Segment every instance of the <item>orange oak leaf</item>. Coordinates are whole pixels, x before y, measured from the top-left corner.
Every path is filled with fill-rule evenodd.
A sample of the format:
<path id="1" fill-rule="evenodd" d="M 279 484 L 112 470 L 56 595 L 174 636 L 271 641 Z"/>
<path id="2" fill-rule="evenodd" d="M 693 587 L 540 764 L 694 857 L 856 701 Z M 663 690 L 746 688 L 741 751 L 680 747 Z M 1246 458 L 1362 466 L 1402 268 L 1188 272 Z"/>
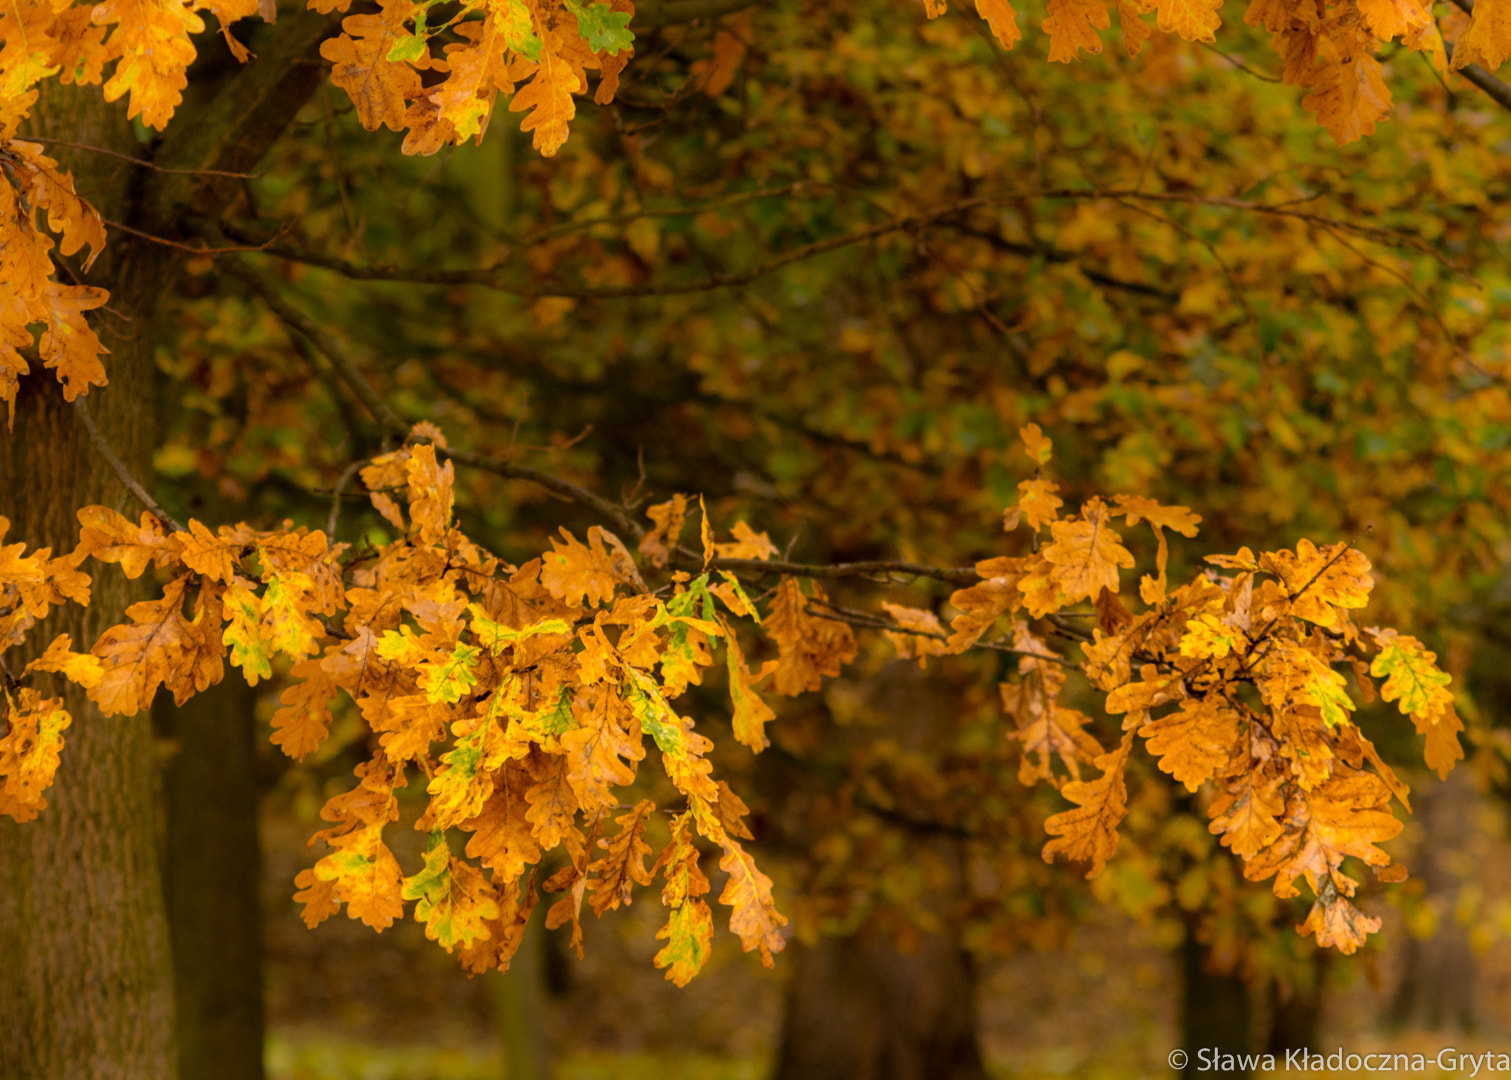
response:
<path id="1" fill-rule="evenodd" d="M 407 101 L 421 94 L 420 74 L 407 64 L 386 59 L 400 35 L 381 15 L 361 14 L 346 17 L 342 22 L 343 34 L 321 44 L 320 55 L 332 63 L 331 81 L 347 92 L 356 108 L 359 120 L 369 132 L 385 125 L 395 131 L 403 130 Z M 377 486 L 368 480 L 364 469 L 364 480 L 371 489 Z"/>
<path id="2" fill-rule="evenodd" d="M 1227 762 L 1240 734 L 1240 717 L 1219 698 L 1211 694 L 1205 698 L 1184 700 L 1176 712 L 1145 722 L 1138 731 L 1147 741 L 1149 752 L 1159 758 L 1159 767 L 1193 792 Z"/>
<path id="3" fill-rule="evenodd" d="M 796 578 L 782 579 L 763 625 L 778 646 L 779 654 L 773 687 L 777 693 L 790 696 L 821 688 L 823 675 L 837 676 L 843 664 L 855 658 L 857 645 L 849 627 L 842 623 L 812 615 Z M 821 601 L 826 598 L 822 588 L 815 583 L 813 587 L 814 599 Z"/>
<path id="4" fill-rule="evenodd" d="M 1061 788 L 1061 793 L 1077 807 L 1057 814 L 1046 820 L 1045 830 L 1052 838 L 1045 845 L 1042 855 L 1045 862 L 1053 862 L 1057 855 L 1073 862 L 1089 862 L 1088 879 L 1100 874 L 1118 847 L 1117 827 L 1127 810 L 1127 793 L 1124 777 L 1124 768 L 1131 750 L 1133 735 L 1131 731 L 1125 734 L 1118 748 L 1098 757 L 1094 763 L 1104 775 L 1092 781 L 1070 781 Z"/>
<path id="5" fill-rule="evenodd" d="M 656 806 L 649 800 L 641 800 L 629 811 L 614 819 L 621 829 L 616 836 L 598 841 L 598 845 L 606 854 L 589 864 L 588 871 L 591 876 L 592 904 L 595 915 L 601 916 L 604 912 L 631 903 L 633 885 L 650 885 L 652 876 L 645 866 L 644 859 L 652 853 L 644 838 L 648 818 Z"/>
<path id="6" fill-rule="evenodd" d="M 649 507 L 646 512 L 655 527 L 647 532 L 639 543 L 639 550 L 648 557 L 655 566 L 662 567 L 666 565 L 675 546 L 686 518 L 687 508 L 687 496 L 678 493 L 671 500 Z"/>
<path id="7" fill-rule="evenodd" d="M 1459 70 L 1475 62 L 1494 71 L 1511 56 L 1511 4 L 1504 0 L 1486 0 L 1482 3 L 1475 3 L 1468 28 L 1457 42 L 1452 60 L 1452 69 Z"/>
<path id="8" fill-rule="evenodd" d="M 1081 520 L 1057 521 L 1050 525 L 1054 541 L 1043 550 L 1043 558 L 1052 565 L 1051 579 L 1065 596 L 1067 603 L 1094 598 L 1103 587 L 1114 593 L 1118 592 L 1118 568 L 1132 568 L 1134 559 L 1110 524 L 1110 515 L 1100 499 L 1092 499 L 1083 507 Z"/>

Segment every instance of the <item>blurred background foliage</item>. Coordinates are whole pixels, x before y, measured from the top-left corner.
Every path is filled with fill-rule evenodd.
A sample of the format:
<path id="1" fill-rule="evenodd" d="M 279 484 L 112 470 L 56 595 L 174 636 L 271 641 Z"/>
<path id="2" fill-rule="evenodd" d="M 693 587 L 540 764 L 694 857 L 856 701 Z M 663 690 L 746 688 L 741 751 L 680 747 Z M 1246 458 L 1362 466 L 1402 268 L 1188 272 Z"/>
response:
<path id="1" fill-rule="evenodd" d="M 1194 574 L 1208 552 L 1356 539 L 1377 570 L 1368 622 L 1396 625 L 1426 640 L 1453 673 L 1468 754 L 1464 779 L 1440 793 L 1421 767 L 1412 882 L 1392 890 L 1384 951 L 1328 962 L 1290 929 L 1305 912 L 1248 883 L 1206 830 L 1202 804 L 1145 762 L 1131 776 L 1123 849 L 1094 883 L 1039 860 L 1043 818 L 1063 805 L 1052 790 L 1023 787 L 996 685 L 1017 671 L 999 655 L 946 658 L 906 670 L 879 634 L 823 693 L 779 703 L 771 750 L 755 759 L 731 740 L 715 686 L 692 689 L 692 711 L 733 772 L 800 943 L 768 977 L 718 943 L 714 969 L 678 993 L 650 969 L 652 923 L 632 917 L 595 930 L 587 961 L 563 960 L 549 943 L 521 1002 L 467 979 L 408 926 L 379 940 L 353 926 L 301 927 L 288 898 L 317 809 L 362 755 L 354 716 L 297 768 L 260 738 L 249 766 L 261 808 L 271 1076 L 498 1076 L 482 1032 L 541 1015 L 558 1078 L 818 1076 L 813 1060 L 928 1050 L 939 1077 L 980 1075 L 975 1049 L 1002 1075 L 1160 1072 L 1165 1050 L 1204 1033 L 1271 1048 L 1395 1022 L 1505 1024 L 1510 905 L 1497 875 L 1504 831 L 1511 487 L 1511 115 L 1406 51 L 1386 58 L 1396 111 L 1374 136 L 1339 149 L 1268 69 L 1268 48 L 1232 11 L 1214 49 L 1156 34 L 1136 61 L 1114 48 L 1079 65 L 1047 65 L 1030 40 L 1004 54 L 971 12 L 927 22 L 916 4 L 774 2 L 712 20 L 646 30 L 613 107 L 584 106 L 560 155 L 545 161 L 502 114 L 480 144 L 402 159 L 396 134 L 363 132 L 344 94 L 317 91 L 222 224 L 263 291 L 206 257 L 194 265 L 159 357 L 163 434 L 154 460 L 162 502 L 179 517 L 324 523 L 339 483 L 341 540 L 386 534 L 343 472 L 382 439 L 315 345 L 268 307 L 269 291 L 331 332 L 405 421 L 433 420 L 454 446 L 510 457 L 635 505 L 701 492 L 721 528 L 744 519 L 802 562 L 894 557 L 948 567 L 1027 549 L 1000 517 L 1031 469 L 1015 433 L 1032 420 L 1055 440 L 1054 476 L 1070 504 L 1101 491 L 1146 494 L 1202 514 L 1201 536 L 1172 546 L 1172 577 Z M 530 483 L 464 470 L 457 510 L 468 534 L 515 562 L 533 557 L 561 524 L 581 534 L 593 519 Z M 948 585 L 836 586 L 835 603 L 874 611 L 881 600 L 947 612 Z M 1393 763 L 1420 760 L 1420 739 L 1376 707 L 1358 717 Z M 456 1045 L 442 1054 L 372 1046 L 380 1033 Z M 277 685 L 238 706 L 260 726 L 276 706 Z M 819 1048 L 814 1023 L 855 1040 Z"/>

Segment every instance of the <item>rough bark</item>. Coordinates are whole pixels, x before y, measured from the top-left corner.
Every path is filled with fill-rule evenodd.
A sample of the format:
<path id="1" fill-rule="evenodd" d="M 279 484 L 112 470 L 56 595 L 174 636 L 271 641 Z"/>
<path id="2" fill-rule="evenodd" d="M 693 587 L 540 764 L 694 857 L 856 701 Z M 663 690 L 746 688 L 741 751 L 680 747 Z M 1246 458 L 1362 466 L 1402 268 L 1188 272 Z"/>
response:
<path id="1" fill-rule="evenodd" d="M 157 724 L 171 746 L 163 783 L 166 825 L 164 880 L 172 944 L 181 1080 L 263 1080 L 264 1011 L 255 739 L 254 693 L 234 675 L 175 709 L 166 694 L 157 701 Z"/>
<path id="2" fill-rule="evenodd" d="M 47 808 L 35 822 L 0 825 L 0 1061 L 0 1075 L 9 1080 L 163 1080 L 177 1073 L 171 956 L 158 855 L 156 770 L 149 716 L 103 718 L 76 688 L 55 681 L 50 692 L 62 695 L 73 717 Z M 92 447 L 51 373 L 37 368 L 19 387 L 14 428 L 0 436 L 0 513 L 12 522 L 9 539 L 66 553 L 77 544 L 76 508 L 95 503 L 139 513 Z M 109 386 L 89 394 L 90 409 L 102 434 L 137 478 L 150 476 L 155 329 L 158 301 L 171 290 L 185 251 L 111 231 L 109 248 L 86 280 L 111 291 L 110 308 L 92 319 L 112 354 L 106 358 Z M 319 81 L 318 41 L 336 18 L 304 13 L 288 20 L 260 61 L 235 76 L 197 115 L 179 114 L 157 160 L 174 168 L 241 170 L 259 160 Z M 183 238 L 192 234 L 194 214 L 212 219 L 236 192 L 224 179 L 165 178 L 106 155 L 58 147 L 54 155 L 74 173 L 77 188 L 106 218 L 154 235 Z M 141 158 L 149 152 L 133 138 L 123 102 L 106 106 L 97 87 L 62 87 L 49 82 L 24 132 Z M 91 607 L 56 610 L 6 662 L 20 664 L 62 632 L 72 634 L 75 648 L 88 648 L 103 630 L 124 620 L 124 608 L 141 593 L 113 567 L 89 566 L 96 579 Z"/>
<path id="3" fill-rule="evenodd" d="M 167 930 L 158 870 L 152 741 L 148 715 L 106 718 L 73 686 L 54 682 L 73 717 L 46 810 L 32 823 L 0 823 L 0 1014 L 0 1075 L 17 1080 L 157 1080 L 174 1075 L 175 1059 Z M 76 507 L 99 503 L 132 511 L 116 478 L 97 456 L 51 373 L 37 369 L 20 384 L 14 429 L 0 437 L 0 513 L 12 520 L 10 540 L 67 552 L 77 543 Z M 109 389 L 88 395 L 96 424 L 128 466 L 145 476 L 152 436 L 150 380 L 153 316 L 164 269 L 153 251 L 122 242 L 104 256 L 88 281 L 110 288 L 112 312 L 97 321 L 108 348 Z M 103 105 L 97 89 L 48 88 L 28 132 L 128 152 L 137 151 L 123 107 Z M 96 577 L 90 609 L 69 605 L 32 630 L 22 652 L 37 653 L 59 633 L 71 633 L 75 648 L 88 648 L 104 629 L 120 621 L 136 592 L 116 568 L 87 567 Z M 56 156 L 74 170 L 76 185 L 107 218 L 122 219 L 135 178 L 118 161 L 59 151 Z"/>

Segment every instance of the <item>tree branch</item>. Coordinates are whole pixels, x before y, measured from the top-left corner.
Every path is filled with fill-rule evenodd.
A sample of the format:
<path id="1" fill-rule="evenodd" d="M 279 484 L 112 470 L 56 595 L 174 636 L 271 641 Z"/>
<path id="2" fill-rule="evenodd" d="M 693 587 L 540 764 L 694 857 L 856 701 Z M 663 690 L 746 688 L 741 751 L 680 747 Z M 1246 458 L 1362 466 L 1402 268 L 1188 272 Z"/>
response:
<path id="1" fill-rule="evenodd" d="M 640 0 L 636 4 L 632 26 L 651 28 L 684 24 L 698 20 L 718 18 L 754 7 L 762 6 L 762 0 Z"/>
<path id="2" fill-rule="evenodd" d="M 111 467 L 122 484 L 163 524 L 175 532 L 188 531 L 161 507 L 133 476 L 119 457 L 110 446 L 96 425 L 89 410 L 85 396 L 81 394 L 74 399 L 73 405 L 80 422 L 85 429 L 95 449 Z"/>
<path id="3" fill-rule="evenodd" d="M 1457 72 L 1475 85 L 1502 107 L 1511 112 L 1511 86 L 1488 71 L 1482 65 L 1470 63 Z M 1467 14 L 1473 15 L 1475 0 L 1449 0 Z M 1453 53 L 1453 45 L 1444 42 L 1447 59 L 1451 62 Z"/>
<path id="4" fill-rule="evenodd" d="M 604 287 L 576 286 L 568 284 L 504 279 L 500 268 L 444 270 L 364 266 L 335 257 L 306 251 L 287 245 L 269 242 L 270 238 L 255 239 L 230 223 L 222 223 L 221 228 L 239 242 L 254 244 L 267 254 L 331 270 L 353 280 L 401 281 L 437 285 L 477 285 L 509 295 L 531 298 L 554 297 L 588 300 L 680 295 L 746 285 L 787 265 L 893 233 L 915 230 L 962 212 L 1009 200 L 1010 196 L 998 194 L 976 197 L 803 245 L 742 271 L 717 273 L 692 281 Z"/>
<path id="5" fill-rule="evenodd" d="M 285 324 L 305 337 L 326 359 L 342 380 L 386 432 L 398 440 L 403 440 L 410 429 L 375 391 L 331 334 L 313 320 L 288 303 L 265 275 L 240 260 L 232 260 L 226 264 L 228 271 L 248 285 Z"/>

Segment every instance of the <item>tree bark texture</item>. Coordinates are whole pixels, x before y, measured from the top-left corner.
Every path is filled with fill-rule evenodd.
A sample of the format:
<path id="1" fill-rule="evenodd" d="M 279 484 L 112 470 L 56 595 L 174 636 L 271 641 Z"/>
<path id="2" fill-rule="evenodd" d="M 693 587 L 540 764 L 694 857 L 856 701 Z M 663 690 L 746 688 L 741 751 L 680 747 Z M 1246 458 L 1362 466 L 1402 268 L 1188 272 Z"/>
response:
<path id="1" fill-rule="evenodd" d="M 158 869 L 153 747 L 148 715 L 104 718 L 77 687 L 55 679 L 41 688 L 62 696 L 73 718 L 46 808 L 34 822 L 0 824 L 0 1048 L 0 1076 L 17 1080 L 163 1080 L 176 1070 L 167 928 Z M 0 437 L 0 513 L 12 520 L 8 539 L 66 554 L 77 544 L 76 508 L 97 503 L 137 513 L 110 468 L 97 455 L 52 372 L 35 367 L 19 386 L 14 428 Z M 146 476 L 153 435 L 151 380 L 154 310 L 164 267 L 154 250 L 120 242 L 119 234 L 87 280 L 110 289 L 112 311 L 93 321 L 111 354 L 105 359 L 110 385 L 87 396 L 97 426 L 131 471 Z M 122 104 L 105 106 L 97 90 L 49 86 L 27 132 L 129 153 L 138 153 Z M 88 649 L 104 629 L 119 622 L 139 591 L 116 567 L 84 566 L 95 580 L 89 609 L 68 605 L 31 630 L 24 647 L 6 657 L 14 672 L 60 633 L 72 634 L 74 649 Z M 137 176 L 116 159 L 47 148 L 74 173 L 76 188 L 108 219 L 123 220 Z"/>
<path id="2" fill-rule="evenodd" d="M 165 1080 L 177 1074 L 171 955 L 158 853 L 156 769 L 149 715 L 104 718 L 75 686 L 36 679 L 39 688 L 62 697 L 73 718 L 45 811 L 31 823 L 0 822 L 0 1074 L 6 1080 Z M 94 449 L 52 374 L 37 365 L 19 386 L 14 427 L 0 435 L 0 513 L 12 522 L 8 539 L 66 554 L 77 544 L 77 508 L 100 503 L 134 516 L 141 512 Z M 171 289 L 186 252 L 111 229 L 107 250 L 84 281 L 110 290 L 109 307 L 90 316 L 110 354 L 105 360 L 109 385 L 88 394 L 89 407 L 101 433 L 138 481 L 148 479 L 154 435 L 153 388 L 158 300 Z M 199 109 L 181 111 L 154 157 L 158 164 L 180 170 L 243 170 L 261 159 L 323 76 L 317 45 L 340 18 L 301 11 L 284 21 L 257 62 L 239 70 Z M 46 147 L 72 173 L 77 191 L 107 219 L 180 244 L 191 237 L 190 215 L 213 219 L 236 193 L 234 181 L 197 174 L 151 172 L 111 156 L 63 146 Z M 98 87 L 65 87 L 49 81 L 23 133 L 143 159 L 151 150 L 135 141 L 123 101 L 107 106 Z M 124 608 L 145 595 L 146 582 L 127 582 L 117 567 L 88 566 L 94 582 L 91 607 L 58 609 L 5 658 L 15 671 L 60 633 L 72 634 L 74 649 L 88 649 L 105 629 L 125 621 Z"/>

